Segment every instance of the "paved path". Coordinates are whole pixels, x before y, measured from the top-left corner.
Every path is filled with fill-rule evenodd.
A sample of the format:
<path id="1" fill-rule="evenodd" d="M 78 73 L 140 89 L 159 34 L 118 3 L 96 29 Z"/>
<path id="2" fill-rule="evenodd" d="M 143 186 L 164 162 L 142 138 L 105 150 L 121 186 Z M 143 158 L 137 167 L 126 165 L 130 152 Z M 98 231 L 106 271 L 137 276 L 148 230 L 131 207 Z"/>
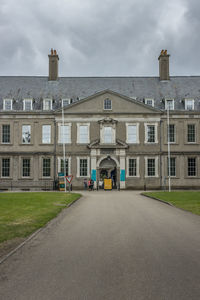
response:
<path id="1" fill-rule="evenodd" d="M 0 299 L 35 300 L 57 300 L 61 299 L 72 300 L 132 300 L 136 299 L 169 300 L 195 300 L 200 299 L 200 217 L 191 214 L 174 208 L 159 202 L 140 196 L 138 192 L 106 192 L 84 192 L 84 197 L 77 202 L 73 206 L 66 210 L 44 230 L 0 266 Z"/>

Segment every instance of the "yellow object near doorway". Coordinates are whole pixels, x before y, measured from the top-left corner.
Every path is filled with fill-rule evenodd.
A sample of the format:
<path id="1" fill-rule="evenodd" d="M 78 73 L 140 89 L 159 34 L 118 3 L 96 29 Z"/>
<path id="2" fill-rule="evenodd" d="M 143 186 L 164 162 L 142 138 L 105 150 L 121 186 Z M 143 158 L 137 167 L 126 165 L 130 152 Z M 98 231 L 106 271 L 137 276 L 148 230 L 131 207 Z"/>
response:
<path id="1" fill-rule="evenodd" d="M 104 190 L 112 190 L 112 179 L 104 179 Z"/>

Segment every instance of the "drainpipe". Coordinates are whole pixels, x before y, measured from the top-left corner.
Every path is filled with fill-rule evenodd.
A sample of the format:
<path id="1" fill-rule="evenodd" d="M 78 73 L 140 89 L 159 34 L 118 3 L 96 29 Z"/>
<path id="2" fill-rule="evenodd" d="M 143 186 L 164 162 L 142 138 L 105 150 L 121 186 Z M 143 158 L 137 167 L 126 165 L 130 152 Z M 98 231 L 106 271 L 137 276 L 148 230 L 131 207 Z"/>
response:
<path id="1" fill-rule="evenodd" d="M 164 121 L 160 120 L 160 187 L 162 190 L 162 126 L 163 122 Z"/>
<path id="2" fill-rule="evenodd" d="M 56 120 L 54 120 L 54 189 L 56 189 L 56 143 L 57 139 L 56 132 Z"/>

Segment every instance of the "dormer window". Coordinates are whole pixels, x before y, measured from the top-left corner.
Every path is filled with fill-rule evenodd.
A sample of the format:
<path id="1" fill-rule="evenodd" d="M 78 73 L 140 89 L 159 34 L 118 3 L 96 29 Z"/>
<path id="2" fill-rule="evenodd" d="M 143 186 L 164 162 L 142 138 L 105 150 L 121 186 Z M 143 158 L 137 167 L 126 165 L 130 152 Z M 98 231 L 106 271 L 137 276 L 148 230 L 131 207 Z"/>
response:
<path id="1" fill-rule="evenodd" d="M 145 104 L 146 104 L 150 106 L 154 107 L 154 99 L 146 98 L 145 99 Z"/>
<path id="2" fill-rule="evenodd" d="M 23 102 L 23 110 L 26 111 L 31 111 L 32 109 L 32 99 L 24 99 Z"/>
<path id="3" fill-rule="evenodd" d="M 3 110 L 9 111 L 12 110 L 12 99 L 4 99 L 3 102 Z"/>
<path id="4" fill-rule="evenodd" d="M 174 110 L 174 99 L 165 99 L 165 110 Z"/>
<path id="5" fill-rule="evenodd" d="M 64 107 L 70 104 L 70 99 L 62 99 L 62 107 Z"/>
<path id="6" fill-rule="evenodd" d="M 43 102 L 43 110 L 52 110 L 52 99 L 44 99 Z"/>
<path id="7" fill-rule="evenodd" d="M 112 110 L 112 101 L 111 100 L 107 98 L 107 99 L 104 100 L 104 110 Z"/>
<path id="8" fill-rule="evenodd" d="M 194 99 L 185 99 L 185 110 L 194 110 Z"/>

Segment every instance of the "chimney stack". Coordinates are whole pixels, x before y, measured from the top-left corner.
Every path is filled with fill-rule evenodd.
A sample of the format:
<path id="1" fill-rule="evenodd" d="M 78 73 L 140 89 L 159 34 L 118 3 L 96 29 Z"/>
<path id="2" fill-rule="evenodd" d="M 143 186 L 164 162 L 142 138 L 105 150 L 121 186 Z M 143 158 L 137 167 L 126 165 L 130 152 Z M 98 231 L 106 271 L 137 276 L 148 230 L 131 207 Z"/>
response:
<path id="1" fill-rule="evenodd" d="M 169 73 L 169 56 L 170 56 L 167 52 L 167 50 L 162 50 L 158 58 L 159 62 L 159 72 L 160 80 L 170 80 Z"/>
<path id="2" fill-rule="evenodd" d="M 58 62 L 59 58 L 57 54 L 56 50 L 51 49 L 51 54 L 48 55 L 49 59 L 49 79 L 50 81 L 54 81 L 58 79 Z"/>

